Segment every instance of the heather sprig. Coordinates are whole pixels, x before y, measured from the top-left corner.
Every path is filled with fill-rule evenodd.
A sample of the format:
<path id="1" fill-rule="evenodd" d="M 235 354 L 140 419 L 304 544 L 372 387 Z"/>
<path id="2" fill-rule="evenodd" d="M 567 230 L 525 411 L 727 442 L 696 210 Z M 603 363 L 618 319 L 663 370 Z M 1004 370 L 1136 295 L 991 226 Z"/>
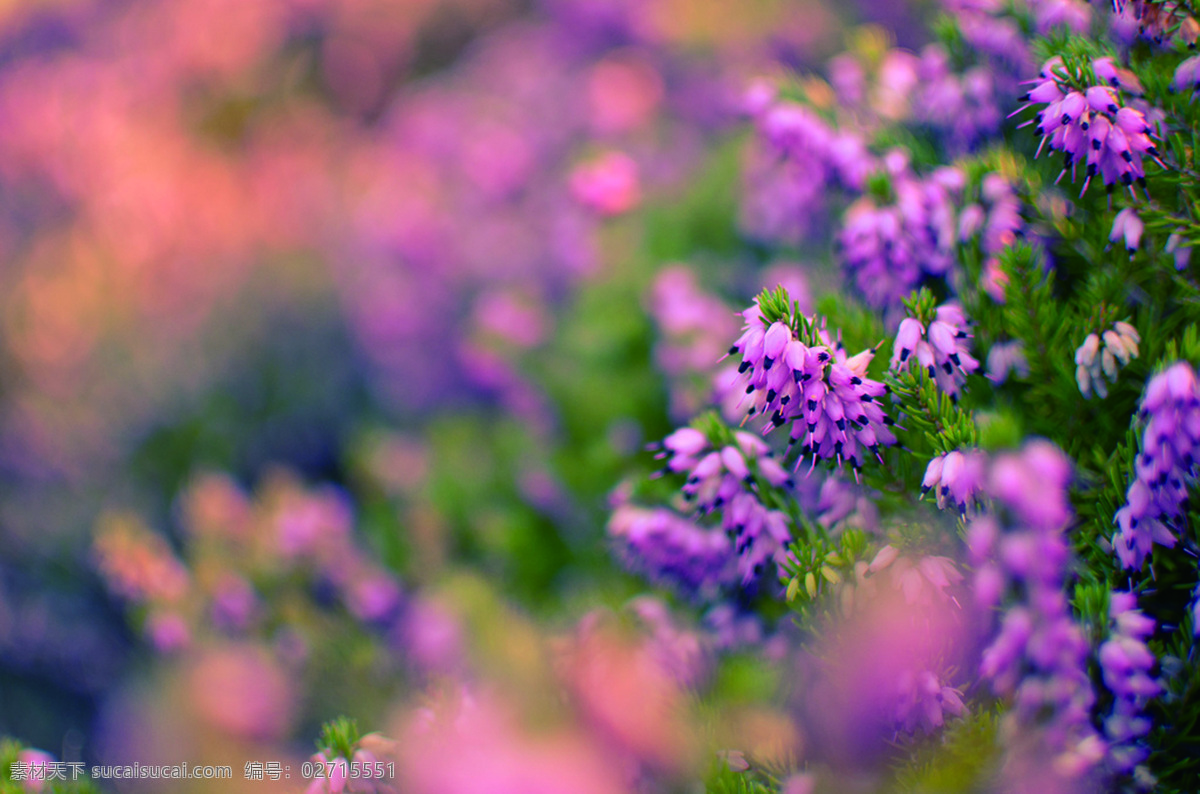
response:
<path id="1" fill-rule="evenodd" d="M 818 460 L 834 460 L 840 469 L 847 463 L 857 472 L 869 454 L 882 460 L 881 448 L 896 442 L 891 427 L 894 423 L 884 409 L 881 398 L 888 392 L 885 384 L 866 375 L 875 350 L 870 348 L 850 357 L 839 339 L 833 342 L 823 324 L 801 315 L 782 287 L 773 293 L 766 290 L 744 314 L 744 331 L 729 352 L 741 356 L 734 390 L 745 393 L 742 401 L 747 419 L 765 417 L 764 434 L 785 426 L 789 428 L 789 447 L 799 446 L 799 459 L 811 458 L 810 471 Z"/>

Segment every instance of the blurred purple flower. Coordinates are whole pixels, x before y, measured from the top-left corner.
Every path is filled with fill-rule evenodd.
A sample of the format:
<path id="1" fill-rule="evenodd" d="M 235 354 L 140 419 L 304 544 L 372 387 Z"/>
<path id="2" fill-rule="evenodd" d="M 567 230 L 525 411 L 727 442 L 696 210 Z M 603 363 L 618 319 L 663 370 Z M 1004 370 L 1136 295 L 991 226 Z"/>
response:
<path id="1" fill-rule="evenodd" d="M 1153 377 L 1146 386 L 1140 408 L 1140 418 L 1145 422 L 1140 453 L 1136 458 L 1134 474 L 1126 495 L 1126 502 L 1113 517 L 1119 529 L 1113 538 L 1113 549 L 1126 568 L 1140 569 L 1155 543 L 1172 548 L 1178 540 L 1171 526 L 1181 519 L 1187 495 L 1187 484 L 1195 477 L 1196 445 L 1200 440 L 1200 389 L 1195 372 L 1187 362 L 1179 361 Z"/>

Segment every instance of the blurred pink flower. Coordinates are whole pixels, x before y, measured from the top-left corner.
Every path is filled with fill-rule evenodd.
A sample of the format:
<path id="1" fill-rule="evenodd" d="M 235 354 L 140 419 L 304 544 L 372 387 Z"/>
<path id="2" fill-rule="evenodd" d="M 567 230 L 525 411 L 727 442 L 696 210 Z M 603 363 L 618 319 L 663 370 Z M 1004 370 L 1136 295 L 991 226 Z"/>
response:
<path id="1" fill-rule="evenodd" d="M 536 732 L 525 727 L 507 704 L 491 694 L 464 694 L 445 698 L 441 703 L 409 714 L 399 738 L 399 775 L 411 794 L 628 794 L 608 754 L 569 725 L 553 725 Z"/>
<path id="2" fill-rule="evenodd" d="M 603 215 L 618 215 L 633 209 L 641 200 L 641 190 L 638 165 L 632 158 L 621 152 L 609 151 L 579 165 L 570 174 L 570 186 L 572 195 L 585 206 Z"/>
<path id="3" fill-rule="evenodd" d="M 236 738 L 244 740 L 281 739 L 290 725 L 295 704 L 293 684 L 268 653 L 255 645 L 232 645 L 203 651 L 192 659 L 187 675 L 188 690 L 195 712 L 209 725 Z"/>

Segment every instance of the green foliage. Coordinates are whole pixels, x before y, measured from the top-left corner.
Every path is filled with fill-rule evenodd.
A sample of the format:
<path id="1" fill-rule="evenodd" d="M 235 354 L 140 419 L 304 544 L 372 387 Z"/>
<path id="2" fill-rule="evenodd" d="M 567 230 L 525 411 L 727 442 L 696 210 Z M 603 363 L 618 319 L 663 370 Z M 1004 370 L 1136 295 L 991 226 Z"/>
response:
<path id="1" fill-rule="evenodd" d="M 317 747 L 327 758 L 332 759 L 339 757 L 349 759 L 353 757 L 356 746 L 361 737 L 358 727 L 357 720 L 342 716 L 323 724 L 320 736 L 316 743 Z"/>
<path id="2" fill-rule="evenodd" d="M 835 539 L 824 537 L 793 543 L 789 549 L 790 553 L 781 565 L 788 578 L 784 597 L 799 613 L 807 615 L 827 593 L 832 592 L 847 579 L 852 579 L 855 563 L 868 557 L 869 537 L 861 530 L 847 528 Z"/>
<path id="3" fill-rule="evenodd" d="M 747 772 L 734 772 L 726 764 L 722 764 L 710 774 L 705 784 L 705 794 L 774 794 L 773 789 L 755 778 L 754 774 Z"/>
<path id="4" fill-rule="evenodd" d="M 894 771 L 894 782 L 891 790 L 897 794 L 970 794 L 990 790 L 989 784 L 996 771 L 1000 759 L 998 742 L 999 712 L 993 708 L 980 708 L 948 724 L 940 736 L 928 738 L 914 747 L 912 755 Z"/>

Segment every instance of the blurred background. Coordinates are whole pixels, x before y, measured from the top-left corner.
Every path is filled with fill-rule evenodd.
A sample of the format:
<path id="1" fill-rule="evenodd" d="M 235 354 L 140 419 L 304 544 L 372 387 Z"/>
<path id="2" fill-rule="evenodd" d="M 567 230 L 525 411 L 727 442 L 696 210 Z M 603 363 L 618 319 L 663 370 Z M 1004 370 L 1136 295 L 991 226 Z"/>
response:
<path id="1" fill-rule="evenodd" d="M 816 65 L 844 47 L 850 27 L 875 21 L 902 45 L 918 46 L 917 9 L 900 2 L 781 0 L 11 0 L 0 5 L 0 732 L 71 761 L 232 763 L 236 783 L 202 790 L 240 791 L 242 762 L 306 757 L 323 721 L 349 713 L 366 729 L 388 728 L 407 693 L 475 658 L 491 659 L 510 688 L 537 680 L 540 666 L 515 649 L 570 626 L 597 604 L 619 609 L 642 588 L 614 564 L 604 535 L 609 493 L 638 451 L 699 405 L 679 379 L 712 363 L 681 361 L 669 337 L 696 333 L 669 303 L 691 288 L 694 272 L 737 304 L 783 272 L 819 285 L 823 276 L 764 259 L 739 226 L 744 94 L 752 77 Z M 732 693 L 760 692 L 737 670 L 726 679 Z"/>

